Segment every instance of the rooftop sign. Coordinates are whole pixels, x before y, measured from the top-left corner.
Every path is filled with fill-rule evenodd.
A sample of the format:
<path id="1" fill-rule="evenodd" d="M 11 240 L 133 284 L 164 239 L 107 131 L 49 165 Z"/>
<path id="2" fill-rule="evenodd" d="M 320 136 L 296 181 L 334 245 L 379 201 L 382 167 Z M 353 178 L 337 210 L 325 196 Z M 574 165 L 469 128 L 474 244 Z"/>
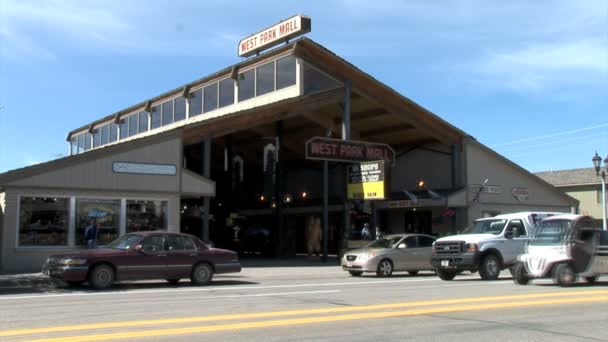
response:
<path id="1" fill-rule="evenodd" d="M 306 142 L 306 159 L 336 161 L 351 162 L 372 161 L 385 160 L 383 161 L 393 162 L 395 158 L 395 154 L 391 147 L 385 144 L 365 142 L 360 141 L 344 140 L 320 137 L 314 137 Z"/>
<path id="2" fill-rule="evenodd" d="M 302 35 L 311 31 L 311 19 L 302 15 L 296 15 L 281 22 L 269 28 L 263 30 L 239 41 L 238 46 L 238 53 L 239 57 L 248 57 L 295 37 Z"/>

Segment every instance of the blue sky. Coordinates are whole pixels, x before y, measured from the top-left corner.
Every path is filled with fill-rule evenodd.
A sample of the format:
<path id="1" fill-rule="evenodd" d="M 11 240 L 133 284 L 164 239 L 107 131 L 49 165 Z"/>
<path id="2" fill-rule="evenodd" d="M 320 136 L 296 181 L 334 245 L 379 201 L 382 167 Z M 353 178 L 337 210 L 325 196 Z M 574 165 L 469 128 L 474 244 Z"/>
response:
<path id="1" fill-rule="evenodd" d="M 608 0 L 567 1 L 377 1 L 355 0 L 327 1 L 166 1 L 120 0 L 86 1 L 51 0 L 47 1 L 0 0 L 0 172 L 54 159 L 67 154 L 66 132 L 99 118 L 204 76 L 239 61 L 235 51 L 239 39 L 299 12 L 312 17 L 311 38 L 530 171 L 590 167 L 594 151 L 608 156 Z"/>

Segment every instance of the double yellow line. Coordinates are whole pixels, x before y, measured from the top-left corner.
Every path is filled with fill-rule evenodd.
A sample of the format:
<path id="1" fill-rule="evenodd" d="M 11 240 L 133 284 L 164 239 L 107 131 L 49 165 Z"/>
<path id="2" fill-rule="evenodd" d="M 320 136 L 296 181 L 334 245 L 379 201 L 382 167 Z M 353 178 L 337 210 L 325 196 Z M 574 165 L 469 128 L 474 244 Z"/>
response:
<path id="1" fill-rule="evenodd" d="M 90 332 L 91 330 L 106 329 L 134 328 L 152 326 L 174 325 L 205 322 L 234 321 L 250 319 L 277 318 L 281 319 L 186 327 L 104 333 L 41 339 L 33 341 L 60 341 L 71 342 L 97 340 L 111 340 L 179 335 L 219 331 L 236 330 L 322 323 L 366 319 L 386 318 L 494 309 L 552 305 L 575 303 L 604 302 L 608 301 L 608 290 L 590 290 L 584 291 L 557 292 L 519 295 L 468 298 L 370 305 L 330 308 L 265 312 L 229 315 L 205 316 L 151 320 L 101 323 L 0 331 L 0 339 L 4 337 L 82 331 Z M 311 316 L 305 317 L 284 318 L 294 316 Z M 415 309 L 398 310 L 408 308 Z"/>

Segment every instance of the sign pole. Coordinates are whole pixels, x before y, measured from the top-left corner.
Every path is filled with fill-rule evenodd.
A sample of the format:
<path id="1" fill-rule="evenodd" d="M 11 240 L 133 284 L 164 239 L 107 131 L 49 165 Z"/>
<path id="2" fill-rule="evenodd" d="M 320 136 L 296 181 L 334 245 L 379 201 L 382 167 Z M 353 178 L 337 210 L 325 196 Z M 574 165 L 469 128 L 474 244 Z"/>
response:
<path id="1" fill-rule="evenodd" d="M 344 93 L 343 107 L 342 130 L 342 140 L 347 141 L 351 139 L 351 115 L 350 111 L 351 103 L 350 104 L 351 96 L 351 82 L 348 78 L 344 83 L 345 95 Z M 344 185 L 345 189 L 344 200 L 344 225 L 342 241 L 343 241 L 342 250 L 346 251 L 348 248 L 348 239 L 351 233 L 351 207 L 347 192 L 348 182 L 347 167 L 343 167 L 345 179 Z"/>

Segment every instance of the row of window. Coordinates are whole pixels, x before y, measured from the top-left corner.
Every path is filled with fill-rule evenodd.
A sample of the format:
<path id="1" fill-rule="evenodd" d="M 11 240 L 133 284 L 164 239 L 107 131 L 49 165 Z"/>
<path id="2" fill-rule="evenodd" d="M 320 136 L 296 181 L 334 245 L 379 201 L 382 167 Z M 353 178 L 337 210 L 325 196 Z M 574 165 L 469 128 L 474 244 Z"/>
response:
<path id="1" fill-rule="evenodd" d="M 69 234 L 73 234 L 75 246 L 86 246 L 85 233 L 86 227 L 94 222 L 97 226 L 97 239 L 99 245 L 104 245 L 116 239 L 121 234 L 120 219 L 122 210 L 120 199 L 76 199 L 75 218 L 75 229 L 70 232 L 70 198 L 32 197 L 20 197 L 19 234 L 18 240 L 19 246 L 68 246 Z M 141 231 L 160 230 L 167 230 L 167 201 L 135 200 L 126 200 L 126 219 L 124 233 Z"/>
<path id="2" fill-rule="evenodd" d="M 291 55 L 259 66 L 239 74 L 237 82 L 230 78 L 218 81 L 190 93 L 188 99 L 181 97 L 169 100 L 152 107 L 149 113 L 144 111 L 126 116 L 121 119 L 119 124 L 111 123 L 98 127 L 91 133 L 82 133 L 71 138 L 71 154 L 77 154 L 122 139 L 183 120 L 187 118 L 196 116 L 276 91 L 296 84 L 296 59 Z"/>

